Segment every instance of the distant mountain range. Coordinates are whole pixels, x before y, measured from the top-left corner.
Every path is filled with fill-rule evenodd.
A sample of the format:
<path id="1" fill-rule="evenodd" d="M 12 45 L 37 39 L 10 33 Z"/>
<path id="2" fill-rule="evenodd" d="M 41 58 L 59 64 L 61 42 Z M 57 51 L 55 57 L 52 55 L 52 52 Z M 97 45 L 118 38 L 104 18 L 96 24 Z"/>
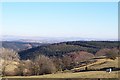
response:
<path id="1" fill-rule="evenodd" d="M 3 35 L 1 40 L 0 38 L 0 40 L 5 41 L 11 41 L 24 42 L 29 42 L 42 43 L 56 43 L 68 41 L 119 41 L 116 39 L 103 39 L 91 38 L 87 38 L 73 37 L 39 37 L 35 36 L 37 37 L 33 36 L 35 37 L 29 36 L 18 36 L 8 35 L 4 35 Z"/>

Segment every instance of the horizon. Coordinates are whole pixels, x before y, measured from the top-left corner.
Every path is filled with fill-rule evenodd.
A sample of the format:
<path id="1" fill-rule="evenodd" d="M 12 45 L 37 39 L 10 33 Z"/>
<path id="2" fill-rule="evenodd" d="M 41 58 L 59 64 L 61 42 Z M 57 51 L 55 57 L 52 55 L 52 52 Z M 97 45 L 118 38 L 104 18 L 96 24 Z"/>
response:
<path id="1" fill-rule="evenodd" d="M 37 42 L 35 41 L 40 42 L 38 41 L 42 42 L 46 41 L 47 42 L 52 42 L 50 41 L 54 42 L 53 41 L 59 42 L 72 41 L 118 41 L 118 39 L 114 39 L 110 38 L 112 39 L 108 39 L 94 38 L 89 38 L 75 37 L 47 37 L 33 36 L 23 36 L 9 35 L 5 35 L 1 36 L 0 40 L 3 41 L 24 41 L 22 42 L 26 41 L 30 42 L 29 41 Z"/>
<path id="2" fill-rule="evenodd" d="M 117 19 L 118 13 L 118 6 L 117 2 L 76 2 L 51 2 L 37 2 L 39 3 L 33 2 L 22 2 L 16 3 L 18 2 L 12 2 L 8 3 L 4 2 L 2 5 L 2 11 L 3 17 L 2 15 L 3 20 L 2 35 L 24 36 L 29 36 L 48 37 L 75 37 L 86 38 L 105 39 L 118 39 L 118 23 Z"/>

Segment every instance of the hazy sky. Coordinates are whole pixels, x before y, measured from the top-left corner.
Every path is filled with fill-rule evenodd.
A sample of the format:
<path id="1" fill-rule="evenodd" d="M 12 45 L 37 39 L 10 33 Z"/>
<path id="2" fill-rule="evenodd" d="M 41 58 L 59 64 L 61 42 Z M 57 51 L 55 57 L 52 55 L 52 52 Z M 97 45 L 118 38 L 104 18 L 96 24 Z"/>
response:
<path id="1" fill-rule="evenodd" d="M 19 2 L 9 2 L 7 3 L 3 3 L 2 6 L 2 24 L 3 22 L 2 33 L 4 35 L 13 35 L 32 36 L 51 37 L 73 37 L 92 38 L 100 38 L 104 39 L 114 38 L 114 39 L 118 38 L 118 3 L 112 2 L 90 2 L 86 3 L 82 2 L 58 2 L 48 2 L 50 3 L 42 2 Z"/>

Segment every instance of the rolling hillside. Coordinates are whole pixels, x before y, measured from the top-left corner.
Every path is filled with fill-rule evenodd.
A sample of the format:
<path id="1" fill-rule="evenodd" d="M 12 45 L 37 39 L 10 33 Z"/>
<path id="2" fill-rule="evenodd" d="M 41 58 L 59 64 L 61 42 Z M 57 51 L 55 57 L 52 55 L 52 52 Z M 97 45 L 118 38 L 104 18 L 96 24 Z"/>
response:
<path id="1" fill-rule="evenodd" d="M 32 48 L 43 45 L 46 45 L 42 43 L 36 43 L 26 42 L 12 41 L 2 41 L 2 47 L 12 49 L 16 51 L 20 51 Z"/>
<path id="2" fill-rule="evenodd" d="M 50 57 L 51 56 L 62 57 L 62 56 L 67 54 L 71 52 L 83 51 L 94 54 L 101 49 L 105 48 L 109 48 L 110 49 L 116 47 L 118 47 L 118 42 L 116 41 L 73 41 L 69 42 L 64 42 L 52 44 L 44 46 L 40 46 L 26 50 L 19 52 L 19 54 L 22 60 L 23 59 L 27 59 L 34 58 L 40 54 L 42 54 Z"/>

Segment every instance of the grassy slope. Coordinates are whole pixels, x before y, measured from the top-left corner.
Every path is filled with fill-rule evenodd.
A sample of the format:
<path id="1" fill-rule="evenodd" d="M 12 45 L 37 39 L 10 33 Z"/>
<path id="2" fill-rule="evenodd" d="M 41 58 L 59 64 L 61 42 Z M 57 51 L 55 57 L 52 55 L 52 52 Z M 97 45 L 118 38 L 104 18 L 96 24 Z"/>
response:
<path id="1" fill-rule="evenodd" d="M 97 62 L 90 64 L 87 65 L 88 69 L 98 69 L 110 67 L 116 67 L 117 69 L 118 65 L 118 58 L 114 60 L 108 59 L 97 59 L 96 58 Z M 82 66 L 84 67 L 75 68 L 72 70 L 80 70 L 85 69 L 86 66 Z"/>

